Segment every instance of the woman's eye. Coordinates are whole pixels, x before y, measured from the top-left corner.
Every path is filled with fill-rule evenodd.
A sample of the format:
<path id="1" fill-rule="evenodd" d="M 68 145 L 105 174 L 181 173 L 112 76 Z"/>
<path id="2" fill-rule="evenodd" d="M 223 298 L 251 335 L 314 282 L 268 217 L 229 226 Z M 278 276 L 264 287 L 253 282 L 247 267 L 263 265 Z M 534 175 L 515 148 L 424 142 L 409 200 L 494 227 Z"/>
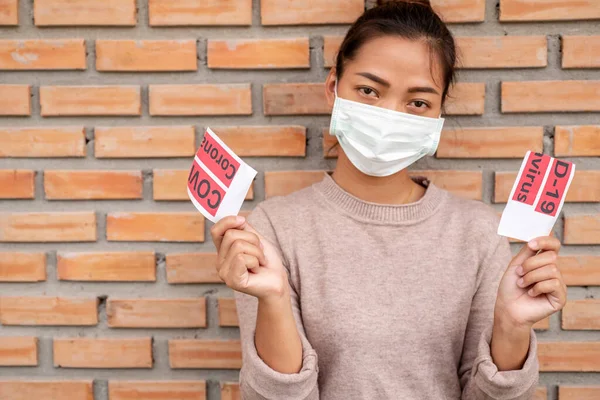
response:
<path id="1" fill-rule="evenodd" d="M 428 106 L 428 104 L 422 101 L 417 101 L 419 100 L 413 102 L 413 104 L 418 108 L 423 108 Z"/>
<path id="2" fill-rule="evenodd" d="M 362 87 L 364 88 L 359 88 L 359 92 L 364 95 L 370 97 L 377 97 L 377 93 L 373 89 L 366 87 Z"/>

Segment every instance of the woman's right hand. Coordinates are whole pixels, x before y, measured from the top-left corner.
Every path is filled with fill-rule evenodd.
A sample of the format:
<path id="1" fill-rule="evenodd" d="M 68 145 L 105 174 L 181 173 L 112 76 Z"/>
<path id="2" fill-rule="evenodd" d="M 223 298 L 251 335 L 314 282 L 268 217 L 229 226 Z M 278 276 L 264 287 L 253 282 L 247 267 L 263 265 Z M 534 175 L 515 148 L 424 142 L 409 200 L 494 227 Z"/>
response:
<path id="1" fill-rule="evenodd" d="M 238 216 L 230 216 L 222 219 L 211 228 L 211 235 L 218 252 L 217 271 L 220 278 L 229 287 L 237 291 L 251 295 L 264 300 L 281 297 L 289 293 L 288 279 L 287 272 L 275 247 L 263 238 L 246 222 L 245 218 Z"/>

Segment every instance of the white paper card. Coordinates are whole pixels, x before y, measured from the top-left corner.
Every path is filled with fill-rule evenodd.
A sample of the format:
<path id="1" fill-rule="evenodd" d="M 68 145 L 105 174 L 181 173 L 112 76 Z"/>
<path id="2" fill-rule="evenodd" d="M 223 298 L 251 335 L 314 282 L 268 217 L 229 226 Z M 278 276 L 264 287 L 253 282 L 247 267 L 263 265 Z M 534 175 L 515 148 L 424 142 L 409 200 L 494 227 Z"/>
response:
<path id="1" fill-rule="evenodd" d="M 208 219 L 213 222 L 217 222 L 224 217 L 238 214 L 243 202 L 257 172 L 236 155 L 211 129 L 207 127 L 202 143 L 195 156 L 188 179 L 187 186 L 188 196 L 196 208 Z"/>
<path id="2" fill-rule="evenodd" d="M 546 236 L 550 234 L 560 212 L 575 172 L 575 164 L 550 157 L 550 156 L 529 151 L 524 159 L 501 218 L 498 230 L 499 235 L 517 239 L 527 242 L 537 237 Z"/>

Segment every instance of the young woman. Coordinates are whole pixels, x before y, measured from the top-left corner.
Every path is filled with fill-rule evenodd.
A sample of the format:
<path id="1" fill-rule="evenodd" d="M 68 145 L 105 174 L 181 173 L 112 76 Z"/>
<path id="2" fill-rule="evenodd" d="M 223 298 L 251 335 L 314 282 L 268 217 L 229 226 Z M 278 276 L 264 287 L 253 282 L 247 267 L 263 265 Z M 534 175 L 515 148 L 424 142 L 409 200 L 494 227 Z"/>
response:
<path id="1" fill-rule="evenodd" d="M 530 399 L 539 379 L 533 324 L 560 310 L 566 302 L 566 287 L 555 264 L 560 244 L 554 237 L 540 237 L 526 244 L 512 260 L 507 239 L 497 236 L 497 213 L 484 203 L 458 198 L 422 178 L 409 178 L 406 168 L 422 156 L 435 153 L 443 122 L 439 115 L 454 76 L 456 54 L 453 37 L 426 0 L 407 2 L 389 2 L 365 12 L 352 26 L 340 48 L 337 63 L 326 80 L 326 96 L 333 109 L 330 132 L 338 137 L 341 149 L 337 166 L 332 176 L 325 175 L 323 181 L 289 196 L 270 199 L 257 206 L 247 221 L 240 217 L 227 217 L 210 230 L 218 252 L 218 274 L 235 291 L 243 351 L 243 365 L 240 376 L 242 399 L 391 399 L 410 400 L 465 399 Z"/>

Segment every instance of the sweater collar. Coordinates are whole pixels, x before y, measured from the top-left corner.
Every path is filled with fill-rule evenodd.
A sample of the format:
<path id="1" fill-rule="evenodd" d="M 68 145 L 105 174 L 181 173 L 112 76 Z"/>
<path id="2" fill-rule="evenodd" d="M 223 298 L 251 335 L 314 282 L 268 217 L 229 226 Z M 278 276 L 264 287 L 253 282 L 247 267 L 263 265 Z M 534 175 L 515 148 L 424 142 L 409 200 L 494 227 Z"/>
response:
<path id="1" fill-rule="evenodd" d="M 337 184 L 329 174 L 325 174 L 324 179 L 313 186 L 314 190 L 320 194 L 335 208 L 356 219 L 368 222 L 372 222 L 389 224 L 393 224 L 417 222 L 426 218 L 433 214 L 444 200 L 446 196 L 446 192 L 437 187 L 426 178 L 421 176 L 413 176 L 411 179 L 426 188 L 424 196 L 416 202 L 407 204 L 393 205 L 375 203 L 362 200 L 347 192 Z"/>

